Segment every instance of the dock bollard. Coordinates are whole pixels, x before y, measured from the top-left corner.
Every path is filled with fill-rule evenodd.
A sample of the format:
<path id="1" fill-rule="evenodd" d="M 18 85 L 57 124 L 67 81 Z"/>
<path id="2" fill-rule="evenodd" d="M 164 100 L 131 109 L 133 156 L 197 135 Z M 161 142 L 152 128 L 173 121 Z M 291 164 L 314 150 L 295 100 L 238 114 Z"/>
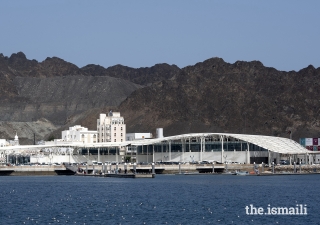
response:
<path id="1" fill-rule="evenodd" d="M 92 174 L 95 174 L 95 167 L 93 163 L 93 169 Z"/>
<path id="2" fill-rule="evenodd" d="M 179 161 L 179 174 L 181 174 L 181 163 Z"/>
<path id="3" fill-rule="evenodd" d="M 301 173 L 301 163 L 302 165 L 301 161 L 300 160 L 299 165 L 300 175 Z"/>
<path id="4" fill-rule="evenodd" d="M 155 165 L 156 164 L 152 163 L 152 174 L 155 174 Z M 179 165 L 180 167 L 180 164 Z"/>
<path id="5" fill-rule="evenodd" d="M 264 171 L 264 163 L 262 161 L 262 166 L 261 169 L 263 173 Z"/>
<path id="6" fill-rule="evenodd" d="M 86 163 L 86 174 L 88 174 L 88 165 Z"/>
<path id="7" fill-rule="evenodd" d="M 124 163 L 124 172 L 126 175 L 127 171 L 127 163 Z"/>
<path id="8" fill-rule="evenodd" d="M 103 173 L 106 174 L 106 168 L 107 164 L 105 162 L 103 165 Z"/>
<path id="9" fill-rule="evenodd" d="M 118 161 L 116 164 L 116 174 L 118 174 Z"/>
<path id="10" fill-rule="evenodd" d="M 136 174 L 136 163 L 134 163 L 133 166 L 133 173 Z"/>
<path id="11" fill-rule="evenodd" d="M 294 173 L 296 173 L 296 162 L 294 162 Z"/>
<path id="12" fill-rule="evenodd" d="M 212 162 L 212 173 L 214 173 L 214 162 Z"/>
<path id="13" fill-rule="evenodd" d="M 274 162 L 272 162 L 272 172 L 274 175 Z"/>

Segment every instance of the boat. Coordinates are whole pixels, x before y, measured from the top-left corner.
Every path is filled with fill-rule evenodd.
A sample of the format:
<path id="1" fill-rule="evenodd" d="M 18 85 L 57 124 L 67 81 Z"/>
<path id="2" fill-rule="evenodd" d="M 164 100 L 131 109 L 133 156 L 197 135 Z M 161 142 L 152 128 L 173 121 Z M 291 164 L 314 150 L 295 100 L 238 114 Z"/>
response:
<path id="1" fill-rule="evenodd" d="M 234 174 L 236 175 L 243 175 L 241 176 L 249 175 L 249 172 L 247 171 L 239 171 Z"/>

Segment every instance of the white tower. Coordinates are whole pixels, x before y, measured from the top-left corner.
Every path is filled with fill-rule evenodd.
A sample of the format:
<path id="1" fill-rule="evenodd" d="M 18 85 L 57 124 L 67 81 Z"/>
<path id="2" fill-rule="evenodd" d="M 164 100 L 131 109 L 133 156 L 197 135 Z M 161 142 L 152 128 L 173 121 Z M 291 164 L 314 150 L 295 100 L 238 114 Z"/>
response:
<path id="1" fill-rule="evenodd" d="M 14 139 L 14 145 L 19 145 L 19 141 L 17 133 L 17 131 Z"/>

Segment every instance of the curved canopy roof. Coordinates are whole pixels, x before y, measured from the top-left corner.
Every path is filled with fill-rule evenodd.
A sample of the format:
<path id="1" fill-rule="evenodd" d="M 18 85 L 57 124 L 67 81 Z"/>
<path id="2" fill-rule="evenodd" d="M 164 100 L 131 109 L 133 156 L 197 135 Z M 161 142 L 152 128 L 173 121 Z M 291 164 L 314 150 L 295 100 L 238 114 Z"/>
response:
<path id="1" fill-rule="evenodd" d="M 153 139 L 148 139 L 138 140 L 123 142 L 109 142 L 86 144 L 80 142 L 68 143 L 69 144 L 64 143 L 53 145 L 24 145 L 5 147 L 0 148 L 0 150 L 20 150 L 51 147 L 55 147 L 59 146 L 64 147 L 119 147 L 131 145 L 141 146 L 142 145 L 151 145 L 157 143 L 179 140 L 185 140 L 191 138 L 202 138 L 211 137 L 220 139 L 220 137 L 227 138 L 231 137 L 246 142 L 256 145 L 273 152 L 284 154 L 299 154 L 314 153 L 309 151 L 302 146 L 298 143 L 290 139 L 279 137 L 256 135 L 241 134 L 219 133 L 192 133 L 190 134 L 185 134 Z"/>
<path id="2" fill-rule="evenodd" d="M 133 145 L 147 145 L 166 141 L 175 140 L 186 139 L 198 137 L 198 138 L 205 137 L 230 137 L 254 144 L 270 151 L 283 154 L 305 154 L 310 152 L 298 143 L 290 139 L 286 138 L 269 136 L 255 135 L 241 134 L 219 133 L 193 133 L 191 134 L 187 134 L 165 137 L 156 139 L 138 140 L 131 143 Z"/>

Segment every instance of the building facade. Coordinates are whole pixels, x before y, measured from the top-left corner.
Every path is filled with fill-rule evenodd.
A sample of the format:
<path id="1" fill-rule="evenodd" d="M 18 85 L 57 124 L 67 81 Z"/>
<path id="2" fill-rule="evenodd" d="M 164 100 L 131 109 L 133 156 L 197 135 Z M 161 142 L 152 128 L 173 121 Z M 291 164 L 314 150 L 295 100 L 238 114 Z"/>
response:
<path id="1" fill-rule="evenodd" d="M 152 135 L 152 133 L 127 133 L 126 136 L 126 141 L 131 141 L 138 140 L 149 139 L 153 138 Z"/>
<path id="2" fill-rule="evenodd" d="M 0 139 L 0 147 L 5 147 L 9 145 L 9 143 L 5 140 L 7 139 Z"/>
<path id="3" fill-rule="evenodd" d="M 69 130 L 62 131 L 62 140 L 65 142 L 75 142 L 92 143 L 96 143 L 97 141 L 97 131 L 89 131 L 88 128 L 83 127 L 79 125 L 76 125 L 72 127 L 69 127 Z"/>
<path id="4" fill-rule="evenodd" d="M 99 119 L 97 119 L 97 124 L 98 142 L 124 142 L 126 137 L 126 125 L 124 122 L 124 118 L 120 116 L 120 112 L 113 112 L 111 111 L 107 114 L 100 114 Z"/>

